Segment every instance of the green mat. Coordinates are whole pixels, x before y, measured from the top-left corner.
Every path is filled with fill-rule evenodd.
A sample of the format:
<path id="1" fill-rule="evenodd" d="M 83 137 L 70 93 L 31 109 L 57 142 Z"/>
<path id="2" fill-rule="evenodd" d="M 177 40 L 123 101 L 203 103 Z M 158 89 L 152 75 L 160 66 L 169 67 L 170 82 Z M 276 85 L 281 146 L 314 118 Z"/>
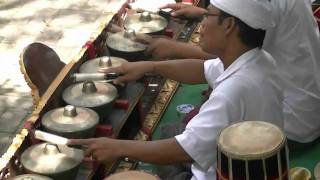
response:
<path id="1" fill-rule="evenodd" d="M 163 116 L 160 121 L 152 136 L 152 139 L 159 139 L 160 132 L 160 128 L 161 126 L 169 123 L 180 122 L 183 118 L 183 116 L 176 111 L 176 107 L 181 104 L 191 104 L 195 106 L 201 105 L 202 99 L 203 101 L 203 97 L 201 94 L 203 90 L 207 90 L 208 89 L 208 85 L 207 84 L 199 85 L 194 85 L 180 84 L 179 87 L 176 92 L 163 115 Z"/>

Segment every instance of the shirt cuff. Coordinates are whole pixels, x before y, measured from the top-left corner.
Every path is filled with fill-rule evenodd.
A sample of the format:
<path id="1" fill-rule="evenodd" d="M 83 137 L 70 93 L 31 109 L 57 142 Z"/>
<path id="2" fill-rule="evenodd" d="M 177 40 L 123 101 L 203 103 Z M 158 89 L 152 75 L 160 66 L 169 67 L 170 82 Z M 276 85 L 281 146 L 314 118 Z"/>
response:
<path id="1" fill-rule="evenodd" d="M 224 69 L 223 64 L 219 58 L 214 59 L 208 60 L 204 62 L 204 73 L 206 80 L 211 88 L 214 88 L 214 83 L 217 78 L 223 73 Z"/>
<path id="2" fill-rule="evenodd" d="M 175 137 L 176 140 L 179 144 L 190 157 L 195 161 L 194 165 L 195 165 L 203 171 L 207 171 L 212 164 L 214 164 L 215 160 L 215 153 L 216 155 L 215 149 L 212 149 L 212 153 L 203 153 L 196 150 L 195 150 L 197 146 L 200 146 L 196 138 L 192 138 L 192 132 L 185 131 L 184 133 L 176 136 Z"/>

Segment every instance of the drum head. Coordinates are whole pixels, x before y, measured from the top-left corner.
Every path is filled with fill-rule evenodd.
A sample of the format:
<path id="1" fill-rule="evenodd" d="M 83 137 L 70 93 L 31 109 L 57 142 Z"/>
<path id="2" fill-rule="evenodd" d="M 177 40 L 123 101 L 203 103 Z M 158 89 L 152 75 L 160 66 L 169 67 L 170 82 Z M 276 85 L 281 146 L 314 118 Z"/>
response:
<path id="1" fill-rule="evenodd" d="M 105 180 L 160 180 L 157 177 L 148 173 L 140 171 L 124 171 L 126 172 L 122 172 L 114 174 L 106 178 Z"/>
<path id="2" fill-rule="evenodd" d="M 285 138 L 284 134 L 281 129 L 274 125 L 266 122 L 260 121 L 245 121 L 239 123 L 233 124 L 222 131 L 218 139 L 218 148 L 228 156 L 235 159 L 245 159 L 247 160 L 270 156 L 277 152 L 283 146 L 285 142 Z"/>

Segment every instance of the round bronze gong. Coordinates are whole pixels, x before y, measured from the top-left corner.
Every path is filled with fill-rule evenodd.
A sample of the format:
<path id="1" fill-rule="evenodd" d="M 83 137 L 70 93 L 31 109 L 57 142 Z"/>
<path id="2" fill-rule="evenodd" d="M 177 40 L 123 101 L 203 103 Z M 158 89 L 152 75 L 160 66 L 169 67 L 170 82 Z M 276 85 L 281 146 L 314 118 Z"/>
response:
<path id="1" fill-rule="evenodd" d="M 98 70 L 102 68 L 105 69 L 115 67 L 117 67 L 123 64 L 124 63 L 128 62 L 128 61 L 124 59 L 119 57 L 115 57 L 111 56 L 112 57 L 106 56 L 102 57 L 101 57 L 89 60 L 81 65 L 79 69 L 79 72 L 82 73 L 96 73 L 100 71 Z"/>
<path id="2" fill-rule="evenodd" d="M 74 84 L 68 87 L 63 91 L 63 95 L 62 96 L 65 102 L 72 105 L 82 107 L 96 107 L 110 104 L 111 103 L 116 99 L 118 95 L 116 87 L 108 83 L 99 82 L 95 81 L 86 81 L 86 82 Z"/>
<path id="3" fill-rule="evenodd" d="M 13 178 L 13 180 L 52 180 L 52 179 L 48 177 L 35 174 L 23 174 L 25 175 L 20 175 Z"/>
<path id="4" fill-rule="evenodd" d="M 147 47 L 147 45 L 139 42 L 135 41 L 136 35 L 135 36 L 135 31 L 131 29 L 127 29 L 127 30 L 121 32 L 113 33 L 108 33 L 108 37 L 106 41 L 107 46 L 113 50 L 114 50 L 125 53 L 134 52 L 143 52 Z"/>
<path id="5" fill-rule="evenodd" d="M 152 13 L 148 12 L 143 12 L 141 13 L 137 13 L 129 16 L 125 19 L 124 24 L 125 29 L 132 29 L 136 31 L 134 32 L 141 33 L 145 33 L 147 34 L 160 32 L 164 30 L 167 26 L 168 25 L 168 21 L 163 17 L 157 14 Z"/>
<path id="6" fill-rule="evenodd" d="M 42 119 L 41 124 L 47 131 L 68 138 L 89 138 L 94 136 L 96 126 L 99 122 L 99 118 L 98 114 L 94 111 L 88 108 L 80 107 L 76 107 L 71 105 L 67 105 L 67 106 L 59 108 L 54 109 L 48 112 L 44 115 Z"/>
<path id="7" fill-rule="evenodd" d="M 21 162 L 23 166 L 27 171 L 39 174 L 50 176 L 50 177 L 67 172 L 79 166 L 84 156 L 84 154 L 82 150 L 72 148 L 62 145 L 56 145 L 44 143 L 41 144 L 33 145 L 23 152 L 21 158 Z"/>

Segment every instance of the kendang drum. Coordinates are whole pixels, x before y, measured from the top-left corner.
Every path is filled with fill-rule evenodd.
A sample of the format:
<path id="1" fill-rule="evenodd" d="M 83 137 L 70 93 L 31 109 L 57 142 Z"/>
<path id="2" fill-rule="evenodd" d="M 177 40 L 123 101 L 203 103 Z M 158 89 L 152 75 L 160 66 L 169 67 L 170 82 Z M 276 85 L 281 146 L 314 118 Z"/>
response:
<path id="1" fill-rule="evenodd" d="M 126 171 L 114 174 L 104 179 L 105 180 L 159 180 L 161 179 L 156 176 L 151 174 L 143 171 L 136 171 L 130 170 L 132 171 Z"/>
<path id="2" fill-rule="evenodd" d="M 282 130 L 278 127 L 269 123 L 261 121 L 246 121 L 233 124 L 222 130 L 217 142 L 217 165 L 216 170 L 217 180 L 276 180 L 288 180 L 288 150 L 286 142 L 286 138 Z"/>

